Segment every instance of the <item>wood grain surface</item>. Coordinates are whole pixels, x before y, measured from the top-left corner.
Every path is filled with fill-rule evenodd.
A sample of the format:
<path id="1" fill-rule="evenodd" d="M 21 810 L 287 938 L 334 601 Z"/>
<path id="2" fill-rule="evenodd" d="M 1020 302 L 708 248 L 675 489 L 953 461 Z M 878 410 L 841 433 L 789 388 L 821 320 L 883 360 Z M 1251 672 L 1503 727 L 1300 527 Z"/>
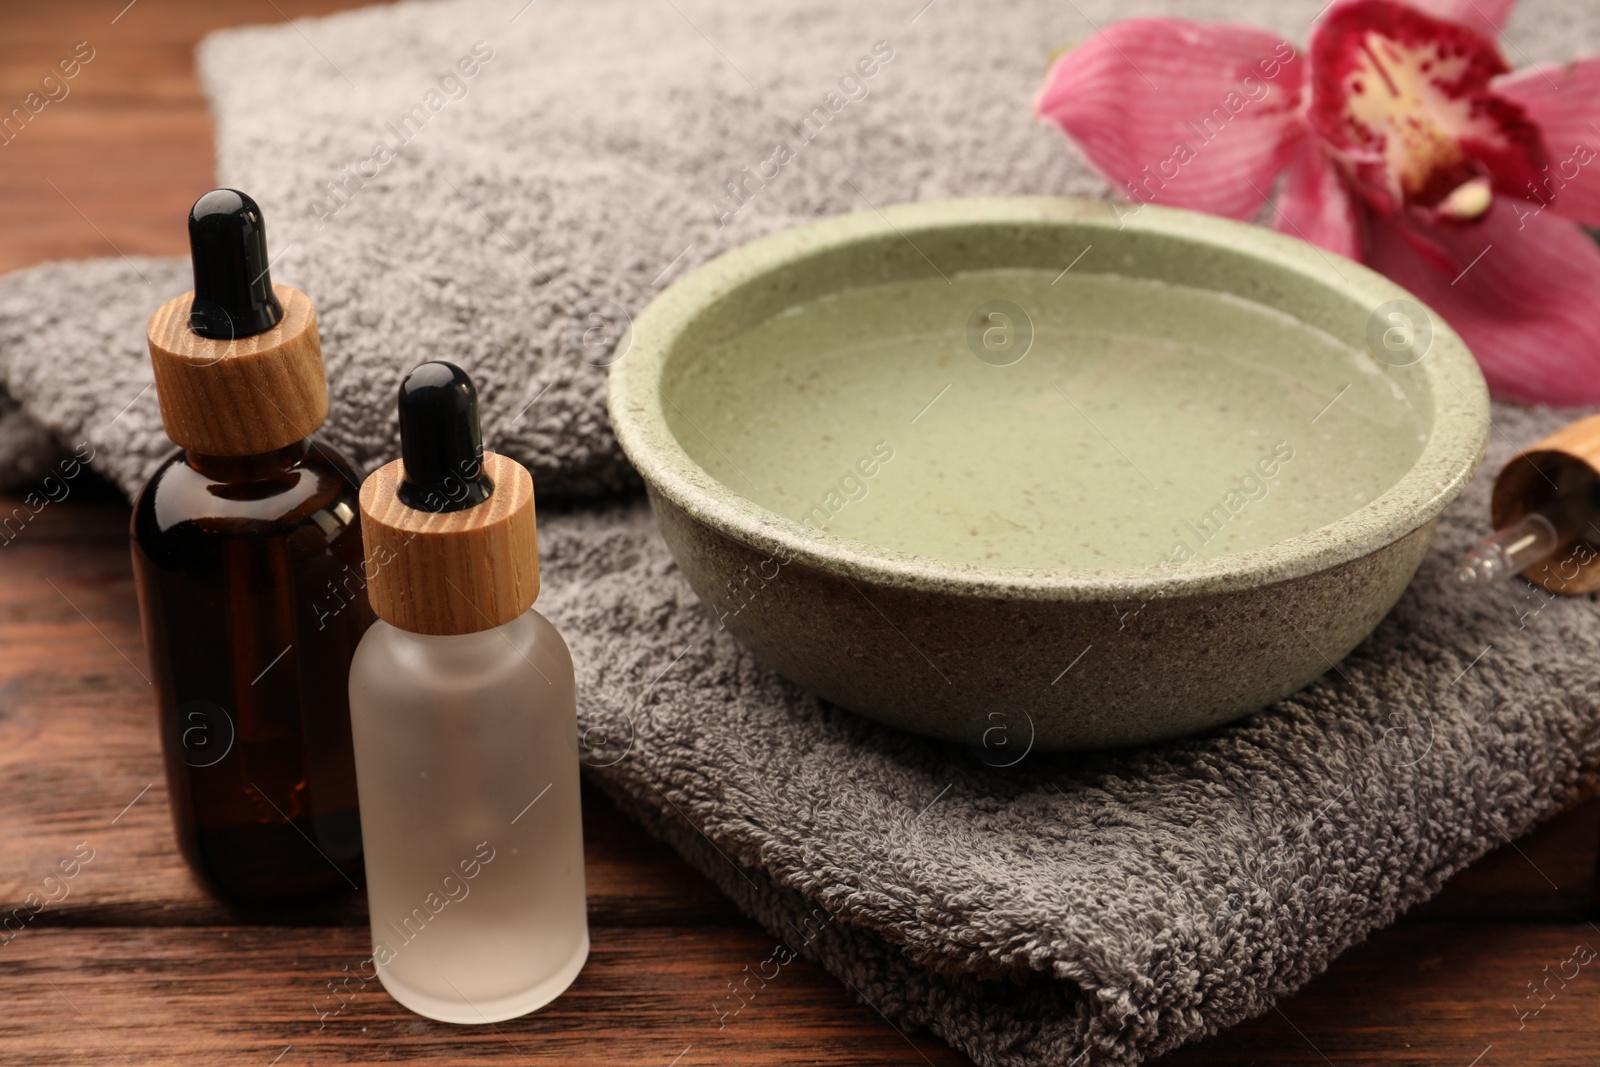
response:
<path id="1" fill-rule="evenodd" d="M 182 223 L 192 202 L 214 182 L 213 127 L 193 67 L 193 47 L 206 33 L 225 26 L 275 23 L 362 5 L 351 0 L 45 0 L 0 0 L 0 113 L 9 113 L 85 41 L 95 54 L 66 85 L 65 97 L 47 104 L 0 147 L 0 271 L 45 261 L 118 255 L 175 255 L 187 252 L 187 235 Z"/>
<path id="2" fill-rule="evenodd" d="M 307 295 L 287 285 L 272 286 L 284 313 L 279 324 L 262 333 L 239 338 L 207 339 L 189 330 L 193 291 L 164 302 L 149 319 L 146 334 L 164 429 L 174 443 L 210 456 L 250 456 L 284 448 L 309 436 L 325 422 L 330 404 L 314 304 Z"/>
<path id="3" fill-rule="evenodd" d="M 232 912 L 195 888 L 173 846 L 127 547 L 128 506 L 89 473 L 0 544 L 0 915 L 21 906 L 29 921 L 0 938 L 0 1064 L 309 1064 L 381 1062 L 533 1064 L 952 1064 L 966 1061 L 926 1033 L 905 1033 L 818 968 L 799 959 L 733 1016 L 728 987 L 775 944 L 663 846 L 649 839 L 592 790 L 583 799 L 594 955 L 572 990 L 541 1014 L 492 1027 L 450 1027 L 407 1014 L 371 983 L 341 982 L 367 952 L 364 903 L 268 919 Z M 1600 806 L 1590 802 L 1499 850 L 1453 880 L 1442 896 L 1336 961 L 1327 974 L 1259 1018 L 1161 1059 L 1160 1065 L 1575 1065 L 1600 1063 L 1600 961 L 1578 963 L 1600 946 L 1593 903 Z M 0 270 L 56 258 L 184 251 L 186 208 L 212 182 L 210 132 L 189 53 L 209 28 L 352 7 L 336 0 L 156 0 L 56 3 L 0 1 L 0 104 L 19 97 L 77 41 L 91 39 L 97 52 L 63 102 L 50 104 L 0 155 Z M 21 502 L 0 497 L 0 515 Z"/>
<path id="4" fill-rule="evenodd" d="M 429 512 L 408 507 L 398 496 L 406 469 L 402 460 L 395 459 L 367 476 L 360 489 L 361 523 L 366 555 L 367 595 L 378 618 L 412 633 L 443 635 L 476 633 L 511 622 L 533 607 L 540 587 L 534 488 L 529 472 L 512 458 L 484 451 L 481 466 L 495 488 L 487 500 L 459 511 Z M 447 493 L 461 497 L 465 484 L 458 481 Z"/>

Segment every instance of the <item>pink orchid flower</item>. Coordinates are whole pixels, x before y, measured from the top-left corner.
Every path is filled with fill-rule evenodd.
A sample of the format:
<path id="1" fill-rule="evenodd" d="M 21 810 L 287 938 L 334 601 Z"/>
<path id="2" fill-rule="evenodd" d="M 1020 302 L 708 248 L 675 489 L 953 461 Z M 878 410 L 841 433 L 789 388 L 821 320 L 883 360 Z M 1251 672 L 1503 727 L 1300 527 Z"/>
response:
<path id="1" fill-rule="evenodd" d="M 1250 220 L 1263 212 L 1281 175 L 1273 213 L 1275 229 L 1372 266 L 1415 294 L 1459 331 L 1477 357 L 1492 390 L 1510 399 L 1557 404 L 1600 404 L 1600 250 L 1578 224 L 1600 225 L 1600 58 L 1511 72 L 1495 41 L 1513 0 L 1338 0 L 1314 23 L 1306 51 L 1256 28 L 1142 18 L 1113 24 L 1057 59 L 1035 104 L 1036 114 L 1065 130 L 1099 171 L 1127 198 Z"/>

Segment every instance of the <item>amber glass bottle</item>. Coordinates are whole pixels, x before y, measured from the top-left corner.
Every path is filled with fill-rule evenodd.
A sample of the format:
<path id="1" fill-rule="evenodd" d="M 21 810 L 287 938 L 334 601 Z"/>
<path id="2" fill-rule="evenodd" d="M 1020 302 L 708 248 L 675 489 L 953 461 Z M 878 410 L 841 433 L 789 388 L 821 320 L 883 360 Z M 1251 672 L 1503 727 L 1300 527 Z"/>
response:
<path id="1" fill-rule="evenodd" d="M 155 688 L 169 794 L 179 848 L 196 875 L 216 895 L 242 905 L 268 905 L 345 893 L 361 885 L 363 868 L 347 692 L 349 660 L 373 617 L 364 593 L 357 474 L 342 456 L 310 435 L 326 417 L 327 397 L 313 308 L 303 293 L 270 283 L 259 207 L 234 190 L 216 190 L 197 201 L 189 220 L 197 289 L 164 305 L 150 320 L 149 341 L 164 425 L 179 448 L 153 475 L 136 501 L 132 524 L 134 570 Z"/>

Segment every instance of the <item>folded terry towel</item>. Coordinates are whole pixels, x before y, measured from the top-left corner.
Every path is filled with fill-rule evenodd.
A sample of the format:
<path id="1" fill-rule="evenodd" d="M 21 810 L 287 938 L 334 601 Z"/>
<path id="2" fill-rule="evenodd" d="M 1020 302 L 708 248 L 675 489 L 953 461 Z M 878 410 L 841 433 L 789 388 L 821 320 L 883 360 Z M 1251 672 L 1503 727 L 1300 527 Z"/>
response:
<path id="1" fill-rule="evenodd" d="M 1448 584 L 1449 558 L 1482 530 L 1486 475 L 1448 512 L 1414 586 L 1369 642 L 1307 691 L 1236 726 L 1135 752 L 1029 757 L 1014 766 L 876 726 L 825 704 L 761 666 L 697 603 L 636 496 L 544 508 L 544 610 L 568 636 L 581 677 L 580 715 L 590 776 L 794 950 L 819 961 L 894 1021 L 924 1026 L 985 1064 L 1129 1064 L 1260 1011 L 1476 857 L 1577 797 L 1600 765 L 1595 699 L 1600 623 L 1589 600 L 1548 601 L 1518 585 L 1470 598 Z M 683 270 L 740 241 L 818 215 L 946 194 L 1103 192 L 1054 133 L 1031 123 L 1026 108 L 1053 48 L 1115 17 L 1178 7 L 1156 3 L 942 0 L 860 10 L 836 0 L 786 7 L 689 3 L 451 0 L 372 9 L 280 28 L 220 33 L 202 48 L 202 70 L 217 111 L 222 175 L 266 206 L 278 277 L 317 299 L 335 404 L 327 432 L 368 468 L 394 455 L 393 390 L 401 372 L 427 357 L 458 360 L 482 382 L 489 443 L 532 466 L 542 497 L 597 495 L 631 481 L 603 418 L 602 378 L 628 317 Z M 180 260 L 116 260 L 42 267 L 0 281 L 0 475 L 32 477 L 62 448 L 92 447 L 96 465 L 131 493 L 164 450 L 142 337 L 149 310 L 188 285 Z M 1529 0 L 1508 33 L 1535 60 L 1600 43 L 1600 12 Z M 1180 6 L 1185 16 L 1256 22 L 1300 40 L 1321 0 L 1205 0 Z M 1489 467 L 1560 421 L 1559 415 L 1498 407 Z M 769 181 L 746 178 L 834 91 L 843 104 Z M 870 55 L 878 73 L 841 84 Z M 738 1026 L 733 999 L 714 1011 Z"/>

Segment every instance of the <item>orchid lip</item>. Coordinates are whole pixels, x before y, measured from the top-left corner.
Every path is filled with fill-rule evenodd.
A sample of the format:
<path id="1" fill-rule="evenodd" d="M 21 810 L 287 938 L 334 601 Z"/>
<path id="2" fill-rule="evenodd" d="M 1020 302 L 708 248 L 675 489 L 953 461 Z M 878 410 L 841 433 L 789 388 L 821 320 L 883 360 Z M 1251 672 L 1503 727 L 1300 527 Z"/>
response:
<path id="1" fill-rule="evenodd" d="M 1313 89 L 1306 118 L 1342 163 L 1353 188 L 1381 215 L 1412 207 L 1446 222 L 1470 222 L 1486 215 L 1497 193 L 1516 195 L 1542 167 L 1545 153 L 1541 136 L 1520 106 L 1493 93 L 1491 82 L 1510 69 L 1495 44 L 1464 25 L 1435 18 L 1397 0 L 1356 0 L 1335 9 L 1313 33 Z"/>

